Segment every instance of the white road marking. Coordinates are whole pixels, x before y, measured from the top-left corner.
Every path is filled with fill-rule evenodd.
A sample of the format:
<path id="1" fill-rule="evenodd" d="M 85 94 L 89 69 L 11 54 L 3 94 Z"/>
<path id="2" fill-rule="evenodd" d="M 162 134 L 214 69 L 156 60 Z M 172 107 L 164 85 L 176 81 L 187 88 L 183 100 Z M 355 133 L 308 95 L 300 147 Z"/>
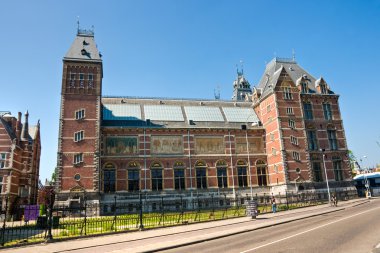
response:
<path id="1" fill-rule="evenodd" d="M 245 253 L 253 251 L 270 245 L 286 240 L 303 234 L 313 231 L 326 226 L 339 222 L 344 220 L 349 219 L 356 216 L 369 212 L 380 208 L 380 207 L 378 207 L 358 213 L 341 219 L 335 221 L 322 225 L 316 227 L 299 233 L 283 238 L 266 244 L 253 248 L 240 252 L 241 253 Z M 379 247 L 380 247 L 380 243 L 376 246 Z"/>

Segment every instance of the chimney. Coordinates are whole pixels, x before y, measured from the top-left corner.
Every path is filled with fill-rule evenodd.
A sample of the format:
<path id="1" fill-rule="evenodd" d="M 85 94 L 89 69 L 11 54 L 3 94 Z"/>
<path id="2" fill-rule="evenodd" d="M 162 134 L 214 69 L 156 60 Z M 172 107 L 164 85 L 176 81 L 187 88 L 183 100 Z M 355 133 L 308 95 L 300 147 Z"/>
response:
<path id="1" fill-rule="evenodd" d="M 16 136 L 18 140 L 20 139 L 21 135 L 21 124 L 22 126 L 21 122 L 22 114 L 21 112 L 18 112 L 18 116 L 16 124 Z"/>
<path id="2" fill-rule="evenodd" d="M 25 114 L 25 121 L 22 127 L 21 136 L 21 140 L 27 140 L 29 139 L 29 135 L 28 128 L 29 128 L 28 123 L 28 117 L 29 115 L 28 110 Z"/>

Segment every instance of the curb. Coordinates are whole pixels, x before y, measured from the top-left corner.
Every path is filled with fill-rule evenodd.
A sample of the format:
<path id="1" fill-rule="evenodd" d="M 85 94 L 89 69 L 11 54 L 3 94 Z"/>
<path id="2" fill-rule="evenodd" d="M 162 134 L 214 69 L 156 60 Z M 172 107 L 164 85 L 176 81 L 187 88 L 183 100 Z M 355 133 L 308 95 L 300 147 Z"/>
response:
<path id="1" fill-rule="evenodd" d="M 204 242 L 210 241 L 227 237 L 244 233 L 262 229 L 279 225 L 284 224 L 290 223 L 296 221 L 304 219 L 318 216 L 330 213 L 341 211 L 347 209 L 345 208 L 334 209 L 336 210 L 327 211 L 311 215 L 293 219 L 272 224 L 265 225 L 250 229 L 245 229 L 241 231 L 236 232 L 218 236 L 213 237 L 205 239 L 193 240 L 195 241 L 174 245 L 160 248 L 156 248 L 152 250 L 144 251 L 141 252 L 148 253 L 167 250 L 168 250 L 177 248 L 187 246 Z"/>

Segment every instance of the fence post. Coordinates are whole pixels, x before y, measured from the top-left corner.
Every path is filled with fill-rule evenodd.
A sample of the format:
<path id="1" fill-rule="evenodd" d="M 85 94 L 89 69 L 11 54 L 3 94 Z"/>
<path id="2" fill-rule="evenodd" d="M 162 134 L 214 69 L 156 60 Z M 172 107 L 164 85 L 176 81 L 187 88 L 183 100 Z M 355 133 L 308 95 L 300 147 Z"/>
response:
<path id="1" fill-rule="evenodd" d="M 288 196 L 288 192 L 286 190 L 285 192 L 286 198 L 286 202 L 287 210 L 289 210 Z"/>
<path id="2" fill-rule="evenodd" d="M 6 199 L 6 204 L 4 214 L 4 218 L 2 230 L 2 241 L 1 245 L 4 246 L 5 242 L 5 233 L 6 223 L 8 207 L 9 196 L 7 194 Z"/>
<path id="3" fill-rule="evenodd" d="M 49 208 L 48 227 L 48 234 L 46 240 L 47 241 L 52 241 L 53 239 L 52 233 L 52 229 L 53 221 L 52 223 L 53 206 L 53 192 L 51 191 L 49 192 L 50 196 L 49 195 L 50 199 Z"/>
<path id="4" fill-rule="evenodd" d="M 117 217 L 117 212 L 116 207 L 117 203 L 116 200 L 117 198 L 115 194 L 114 199 L 114 223 L 113 221 L 114 226 L 114 230 L 117 231 L 117 225 L 116 227 L 117 223 L 116 225 Z"/>
<path id="5" fill-rule="evenodd" d="M 140 219 L 139 229 L 140 231 L 144 229 L 143 222 L 143 215 L 142 200 L 141 191 L 139 191 L 139 221 Z"/>
<path id="6" fill-rule="evenodd" d="M 86 232 L 87 228 L 86 230 L 87 226 L 86 228 L 87 216 L 87 198 L 85 195 L 84 200 L 85 213 L 84 216 L 85 214 L 84 221 L 84 231 L 85 233 L 83 234 L 87 235 Z"/>

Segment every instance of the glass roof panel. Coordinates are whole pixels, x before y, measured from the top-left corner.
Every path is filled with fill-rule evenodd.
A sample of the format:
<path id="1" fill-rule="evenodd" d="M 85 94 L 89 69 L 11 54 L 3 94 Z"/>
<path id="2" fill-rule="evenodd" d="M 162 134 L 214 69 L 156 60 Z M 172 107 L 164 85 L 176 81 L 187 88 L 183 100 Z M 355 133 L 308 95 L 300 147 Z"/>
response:
<path id="1" fill-rule="evenodd" d="M 130 104 L 103 104 L 103 120 L 141 120 L 141 112 L 140 105 Z"/>
<path id="2" fill-rule="evenodd" d="M 240 122 L 244 123 L 253 122 L 258 122 L 259 120 L 256 114 L 252 108 L 248 108 L 230 107 L 222 107 L 224 113 L 226 117 L 228 122 Z"/>
<path id="3" fill-rule="evenodd" d="M 144 105 L 144 109 L 145 119 L 155 120 L 160 121 L 184 121 L 184 119 L 182 111 L 180 106 L 162 105 Z"/>
<path id="4" fill-rule="evenodd" d="M 219 107 L 198 106 L 185 106 L 184 109 L 186 113 L 188 121 L 189 120 L 197 121 L 210 122 L 224 122 L 224 119 Z"/>

